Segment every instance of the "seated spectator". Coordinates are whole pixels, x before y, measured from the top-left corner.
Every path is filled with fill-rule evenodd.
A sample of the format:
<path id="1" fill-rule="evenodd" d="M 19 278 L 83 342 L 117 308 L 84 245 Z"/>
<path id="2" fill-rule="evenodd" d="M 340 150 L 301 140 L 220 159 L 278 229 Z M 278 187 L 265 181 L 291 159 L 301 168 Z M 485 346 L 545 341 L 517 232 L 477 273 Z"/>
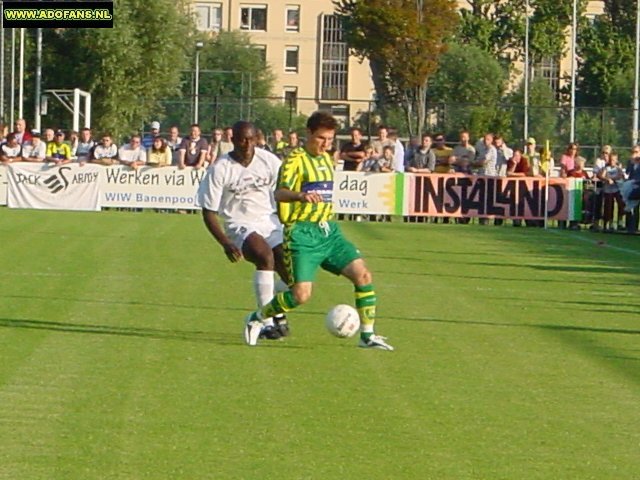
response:
<path id="1" fill-rule="evenodd" d="M 394 165 L 395 161 L 394 148 L 391 146 L 384 146 L 383 149 L 383 157 L 379 161 L 379 171 L 382 173 L 387 173 L 394 172 Z"/>
<path id="2" fill-rule="evenodd" d="M 623 217 L 624 209 L 624 205 L 620 191 L 620 185 L 624 179 L 624 172 L 618 163 L 618 153 L 612 152 L 609 157 L 609 161 L 605 167 L 599 173 L 599 178 L 603 183 L 603 201 L 604 205 L 603 212 L 604 229 L 607 233 L 613 231 L 614 203 L 617 204 L 617 223 L 619 229 Z"/>
<path id="3" fill-rule="evenodd" d="M 99 144 L 92 150 L 89 162 L 106 166 L 115 165 L 119 164 L 118 155 L 118 149 L 117 145 L 113 143 L 113 140 L 110 134 L 106 134 L 102 136 L 101 144 Z"/>
<path id="4" fill-rule="evenodd" d="M 79 163 L 83 164 L 89 161 L 91 150 L 96 146 L 96 142 L 92 138 L 92 133 L 90 128 L 83 128 L 80 132 L 80 136 L 78 140 L 75 152 L 75 155 Z"/>
<path id="5" fill-rule="evenodd" d="M 21 145 L 31 141 L 32 135 L 27 131 L 26 127 L 26 123 L 25 119 L 16 119 L 14 126 L 14 133 L 16 137 L 17 142 Z"/>
<path id="6" fill-rule="evenodd" d="M 160 136 L 160 124 L 157 120 L 150 123 L 150 133 L 146 133 L 142 139 L 142 146 L 145 151 L 151 148 L 154 141 L 156 137 Z"/>
<path id="7" fill-rule="evenodd" d="M 421 139 L 421 143 L 418 148 L 414 149 L 409 156 L 409 163 L 407 169 L 408 172 L 413 173 L 430 173 L 434 171 L 436 164 L 436 157 L 432 149 L 432 139 L 430 135 L 424 134 Z"/>
<path id="8" fill-rule="evenodd" d="M 578 157 L 575 162 L 574 169 L 569 171 L 567 174 L 567 177 L 588 179 L 591 178 L 588 172 L 584 169 L 586 161 L 584 157 Z"/>
<path id="9" fill-rule="evenodd" d="M 472 167 L 472 163 L 471 158 L 469 154 L 463 154 L 458 160 L 454 166 L 455 172 L 457 173 L 469 175 L 473 174 Z"/>
<path id="10" fill-rule="evenodd" d="M 208 143 L 201 135 L 201 130 L 198 124 L 193 124 L 191 127 L 191 132 L 190 136 L 183 139 L 180 148 L 180 157 L 178 167 L 183 170 L 186 166 L 192 167 L 197 169 L 202 168 L 206 159 L 208 148 Z M 221 148 L 218 153 L 218 158 L 224 154 Z"/>
<path id="11" fill-rule="evenodd" d="M 511 177 L 522 177 L 529 176 L 531 172 L 531 168 L 530 166 L 528 157 L 524 155 L 520 149 L 514 149 L 512 158 L 507 162 L 507 169 L 506 176 Z"/>
<path id="12" fill-rule="evenodd" d="M 172 126 L 169 130 L 168 138 L 166 141 L 168 147 L 172 153 L 172 165 L 177 166 L 179 162 L 180 155 L 179 148 L 182 142 L 182 139 L 179 135 L 179 130 L 177 126 Z M 211 162 L 215 160 L 209 160 Z"/>
<path id="13" fill-rule="evenodd" d="M 380 168 L 379 159 L 375 158 L 375 152 L 373 146 L 367 146 L 365 149 L 365 156 L 362 162 L 358 163 L 358 170 L 365 172 L 380 172 Z"/>
<path id="14" fill-rule="evenodd" d="M 44 162 L 46 157 L 47 151 L 47 146 L 41 139 L 40 133 L 36 131 L 32 131 L 31 134 L 32 137 L 31 141 L 23 145 L 22 150 L 22 157 L 23 161 L 28 162 Z"/>
<path id="15" fill-rule="evenodd" d="M 70 145 L 65 142 L 65 133 L 61 130 L 55 131 L 54 141 L 48 143 L 45 161 L 53 163 L 56 165 L 60 165 L 72 162 L 72 157 Z"/>
<path id="16" fill-rule="evenodd" d="M 147 158 L 147 165 L 157 167 L 162 167 L 171 166 L 172 160 L 171 150 L 168 147 L 165 141 L 162 137 L 158 136 L 153 141 L 152 146 L 148 149 Z"/>
<path id="17" fill-rule="evenodd" d="M 22 147 L 18 142 L 15 134 L 10 132 L 7 136 L 6 144 L 5 142 L 0 148 L 0 162 L 6 165 L 10 163 L 22 161 L 21 151 Z"/>
<path id="18" fill-rule="evenodd" d="M 129 144 L 122 145 L 118 152 L 118 156 L 120 163 L 135 169 L 146 164 L 147 158 L 145 149 L 142 147 L 140 135 L 135 134 L 131 138 Z"/>
<path id="19" fill-rule="evenodd" d="M 256 129 L 256 147 L 259 148 L 266 150 L 270 152 L 270 147 L 267 142 L 266 138 L 262 130 L 260 129 Z"/>
<path id="20" fill-rule="evenodd" d="M 343 162 L 343 171 L 355 171 L 359 170 L 358 166 L 365 160 L 366 154 L 365 152 L 366 146 L 362 141 L 362 133 L 360 129 L 356 127 L 351 129 L 351 141 L 343 144 L 340 150 L 340 158 Z"/>

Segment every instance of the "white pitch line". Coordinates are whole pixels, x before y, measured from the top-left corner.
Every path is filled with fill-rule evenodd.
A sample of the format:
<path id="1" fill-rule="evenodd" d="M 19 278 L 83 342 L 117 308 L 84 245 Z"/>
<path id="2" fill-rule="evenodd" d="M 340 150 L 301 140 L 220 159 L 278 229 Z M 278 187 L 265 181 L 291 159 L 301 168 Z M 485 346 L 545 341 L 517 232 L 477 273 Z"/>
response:
<path id="1" fill-rule="evenodd" d="M 548 232 L 560 235 L 564 235 L 577 240 L 594 245 L 595 246 L 599 244 L 596 241 L 585 238 L 576 234 L 560 230 L 548 230 Z M 608 248 L 614 250 L 635 255 L 640 256 L 640 250 L 634 250 L 622 247 L 612 245 L 608 243 L 601 245 L 605 248 Z"/>

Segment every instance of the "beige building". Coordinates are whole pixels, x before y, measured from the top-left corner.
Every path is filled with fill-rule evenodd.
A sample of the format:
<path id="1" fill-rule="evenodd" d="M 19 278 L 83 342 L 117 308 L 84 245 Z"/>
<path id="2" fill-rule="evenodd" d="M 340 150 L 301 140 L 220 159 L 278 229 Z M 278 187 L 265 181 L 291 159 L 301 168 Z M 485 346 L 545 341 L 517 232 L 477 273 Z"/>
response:
<path id="1" fill-rule="evenodd" d="M 318 109 L 326 109 L 346 123 L 368 108 L 374 91 L 368 62 L 361 62 L 356 58 L 348 55 L 348 48 L 343 40 L 340 25 L 331 0 L 256 0 L 252 1 L 230 0 L 191 0 L 199 27 L 201 31 L 240 30 L 250 34 L 252 42 L 264 50 L 265 59 L 271 66 L 276 78 L 273 95 L 295 104 L 297 111 L 307 114 Z"/>
<path id="2" fill-rule="evenodd" d="M 342 37 L 339 19 L 334 13 L 333 0 L 191 0 L 199 30 L 213 32 L 224 30 L 240 30 L 249 33 L 254 43 L 264 50 L 265 59 L 271 66 L 276 77 L 273 95 L 293 104 L 298 112 L 308 114 L 317 109 L 329 110 L 346 124 L 369 109 L 369 101 L 375 96 L 368 61 L 360 62 L 357 58 L 348 55 L 348 48 Z M 571 71 L 569 50 L 562 59 L 546 59 L 530 67 L 534 76 L 547 78 L 552 88 L 557 90 Z M 603 0 L 590 0 L 585 15 L 592 18 L 603 12 Z M 467 0 L 458 0 L 459 8 L 470 8 Z M 523 65 L 516 65 L 516 71 L 523 72 Z M 512 86 L 520 82 L 518 77 L 512 79 Z M 569 28 L 567 32 L 568 46 L 571 32 Z"/>

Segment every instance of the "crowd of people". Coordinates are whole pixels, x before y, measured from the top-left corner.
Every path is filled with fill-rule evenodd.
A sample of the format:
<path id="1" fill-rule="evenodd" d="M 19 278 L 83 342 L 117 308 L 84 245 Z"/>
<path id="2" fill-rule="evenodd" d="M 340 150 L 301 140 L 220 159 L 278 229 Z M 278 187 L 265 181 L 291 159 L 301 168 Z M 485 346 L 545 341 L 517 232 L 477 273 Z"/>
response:
<path id="1" fill-rule="evenodd" d="M 608 232 L 616 229 L 637 230 L 637 210 L 640 180 L 640 146 L 634 146 L 625 166 L 611 146 L 604 146 L 592 166 L 588 167 L 577 143 L 570 143 L 557 163 L 536 144 L 535 138 L 529 137 L 523 146 L 508 146 L 504 137 L 488 132 L 473 145 L 469 131 L 461 131 L 456 142 L 448 143 L 444 134 L 426 134 L 413 138 L 405 145 L 394 128 L 379 126 L 377 138 L 366 141 L 362 130 L 356 127 L 350 129 L 350 139 L 334 146 L 330 152 L 336 165 L 346 171 L 374 172 L 395 172 L 480 175 L 498 177 L 538 177 L 553 176 L 582 178 L 587 181 L 584 200 L 585 214 L 582 223 L 590 224 L 591 228 Z M 47 128 L 42 131 L 28 130 L 25 119 L 17 119 L 12 133 L 1 127 L 0 163 L 25 162 L 45 162 L 57 165 L 73 162 L 108 165 L 125 165 L 135 169 L 141 166 L 164 167 L 168 166 L 202 168 L 214 164 L 217 159 L 233 150 L 232 127 L 213 129 L 207 139 L 197 124 L 191 125 L 188 135 L 181 137 L 178 126 L 172 126 L 162 135 L 159 121 L 151 122 L 149 133 L 132 135 L 127 143 L 118 146 L 108 132 L 96 139 L 90 128 L 69 132 Z M 298 133 L 277 128 L 268 136 L 257 128 L 256 147 L 269 151 L 282 159 L 304 144 Z M 570 222 L 569 228 L 579 229 L 579 222 Z"/>

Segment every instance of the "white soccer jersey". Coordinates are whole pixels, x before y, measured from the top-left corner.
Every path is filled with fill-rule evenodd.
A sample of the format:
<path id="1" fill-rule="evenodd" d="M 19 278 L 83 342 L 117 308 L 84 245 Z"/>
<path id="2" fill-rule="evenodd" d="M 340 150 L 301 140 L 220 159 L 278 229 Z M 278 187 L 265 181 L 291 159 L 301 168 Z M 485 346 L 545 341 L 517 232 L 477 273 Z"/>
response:
<path id="1" fill-rule="evenodd" d="M 202 208 L 217 212 L 224 219 L 225 223 L 244 224 L 251 224 L 274 213 L 276 209 L 275 199 L 273 194 L 275 187 L 281 162 L 276 156 L 265 150 L 256 148 L 253 159 L 246 168 L 231 158 L 227 154 L 220 157 L 213 165 L 203 180 L 199 192 L 199 203 Z"/>

